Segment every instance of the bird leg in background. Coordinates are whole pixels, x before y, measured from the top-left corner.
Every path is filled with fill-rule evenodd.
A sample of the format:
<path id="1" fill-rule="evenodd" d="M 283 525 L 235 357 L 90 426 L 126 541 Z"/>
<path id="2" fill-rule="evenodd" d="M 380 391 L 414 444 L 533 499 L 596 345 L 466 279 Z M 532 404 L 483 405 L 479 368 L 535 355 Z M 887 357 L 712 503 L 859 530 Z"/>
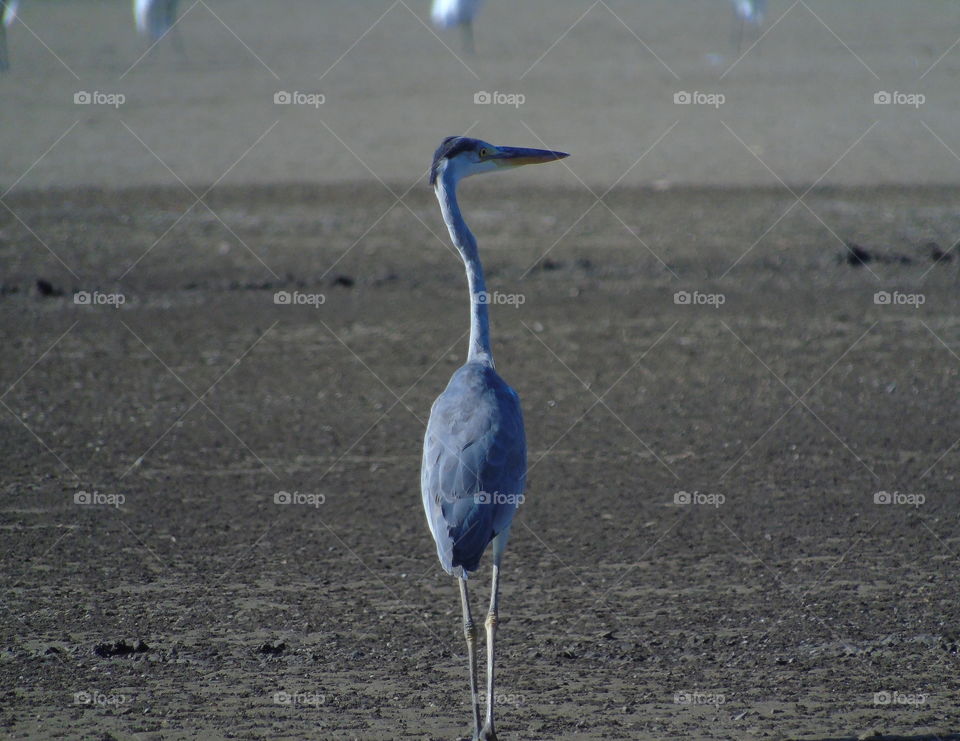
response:
<path id="1" fill-rule="evenodd" d="M 472 55 L 475 53 L 474 40 L 472 21 L 469 20 L 462 24 L 463 45 L 466 53 Z"/>
<path id="2" fill-rule="evenodd" d="M 0 20 L 0 73 L 7 71 L 9 67 L 6 36 L 6 31 L 1 17 Z"/>
<path id="3" fill-rule="evenodd" d="M 495 689 L 494 685 L 495 665 L 495 639 L 498 620 L 499 554 L 496 554 L 492 571 L 492 580 L 490 606 L 485 623 L 487 642 L 487 701 L 486 722 L 480 737 L 484 741 L 496 741 L 496 736 L 494 728 L 494 709 Z"/>
<path id="4" fill-rule="evenodd" d="M 459 581 L 464 621 L 464 633 L 467 645 L 474 724 L 474 738 L 479 737 L 480 721 L 480 712 L 478 692 L 477 645 L 477 630 L 471 615 L 466 579 L 460 577 Z"/>

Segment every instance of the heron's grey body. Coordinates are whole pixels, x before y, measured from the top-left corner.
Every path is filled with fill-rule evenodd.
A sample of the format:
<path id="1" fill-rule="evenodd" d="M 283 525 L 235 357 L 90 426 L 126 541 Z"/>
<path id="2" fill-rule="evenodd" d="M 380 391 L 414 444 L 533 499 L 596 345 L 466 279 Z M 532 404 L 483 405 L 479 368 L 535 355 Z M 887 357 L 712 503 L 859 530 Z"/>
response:
<path id="1" fill-rule="evenodd" d="M 436 151 L 430 177 L 449 233 L 465 264 L 470 300 L 470 336 L 467 363 L 456 371 L 442 394 L 434 402 L 425 434 L 421 476 L 421 484 L 424 509 L 443 569 L 459 578 L 473 705 L 474 739 L 496 741 L 493 718 L 495 637 L 498 619 L 498 590 L 500 565 L 513 517 L 524 492 L 526 467 L 526 442 L 519 397 L 495 371 L 489 332 L 489 301 L 475 238 L 462 217 L 456 195 L 458 180 L 470 175 L 492 171 L 500 167 L 550 161 L 566 157 L 564 153 L 494 146 L 480 140 L 448 136 Z M 477 631 L 471 615 L 467 585 L 468 574 L 476 570 L 489 543 L 494 543 L 490 608 L 485 623 L 487 635 L 487 714 L 481 730 L 477 686 Z"/>
<path id="2" fill-rule="evenodd" d="M 421 485 L 425 509 L 442 566 L 450 574 L 465 578 L 469 572 L 475 571 L 488 544 L 501 533 L 506 537 L 525 484 L 526 460 L 526 442 L 519 396 L 497 374 L 491 363 L 474 359 L 458 369 L 432 407 L 424 442 Z"/>

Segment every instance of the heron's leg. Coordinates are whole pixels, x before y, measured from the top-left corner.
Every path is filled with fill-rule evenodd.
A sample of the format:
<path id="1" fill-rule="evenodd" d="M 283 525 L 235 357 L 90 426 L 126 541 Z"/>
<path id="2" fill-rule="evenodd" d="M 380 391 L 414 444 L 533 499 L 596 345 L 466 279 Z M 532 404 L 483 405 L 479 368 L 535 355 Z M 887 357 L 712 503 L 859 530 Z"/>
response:
<path id="1" fill-rule="evenodd" d="M 493 564 L 490 605 L 485 624 L 487 640 L 487 703 L 485 724 L 480 736 L 482 741 L 496 741 L 496 736 L 494 724 L 495 686 L 495 640 L 498 623 L 499 589 L 499 578 L 501 558 L 506 545 L 509 531 L 505 531 L 497 535 L 493 542 Z"/>
<path id="2" fill-rule="evenodd" d="M 466 579 L 461 577 L 459 581 L 464 621 L 464 633 L 467 644 L 472 702 L 473 706 L 474 738 L 478 739 L 480 728 L 480 711 L 478 693 L 477 646 L 477 630 L 472 618 L 470 609 Z"/>

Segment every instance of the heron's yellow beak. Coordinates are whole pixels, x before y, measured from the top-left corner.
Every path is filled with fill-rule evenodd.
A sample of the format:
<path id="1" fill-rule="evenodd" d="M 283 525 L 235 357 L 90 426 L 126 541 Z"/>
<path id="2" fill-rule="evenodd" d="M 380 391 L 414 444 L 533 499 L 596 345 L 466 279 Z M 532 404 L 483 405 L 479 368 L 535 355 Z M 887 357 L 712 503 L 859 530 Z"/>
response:
<path id="1" fill-rule="evenodd" d="M 508 166 L 512 167 L 524 165 L 549 162 L 559 160 L 569 156 L 569 154 L 563 152 L 528 148 L 504 147 L 499 147 L 486 158 L 501 166 Z"/>

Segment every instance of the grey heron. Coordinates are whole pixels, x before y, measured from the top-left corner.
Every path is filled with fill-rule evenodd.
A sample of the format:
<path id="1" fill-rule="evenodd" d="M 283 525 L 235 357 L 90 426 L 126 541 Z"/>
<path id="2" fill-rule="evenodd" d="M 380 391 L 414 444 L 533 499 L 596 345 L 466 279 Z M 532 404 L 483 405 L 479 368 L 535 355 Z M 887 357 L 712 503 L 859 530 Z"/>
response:
<path id="1" fill-rule="evenodd" d="M 470 296 L 470 335 L 467 362 L 454 373 L 447 386 L 433 404 L 425 434 L 421 472 L 421 490 L 426 516 L 443 570 L 458 578 L 468 654 L 475 740 L 494 741 L 494 663 L 500 565 L 517 505 L 522 501 L 526 474 L 526 441 L 519 396 L 495 371 L 490 341 L 487 293 L 476 240 L 462 217 L 456 194 L 458 181 L 471 175 L 564 158 L 566 153 L 545 150 L 495 146 L 481 140 L 463 137 L 447 137 L 435 152 L 430 178 L 452 241 L 464 262 Z M 481 730 L 477 679 L 477 630 L 471 615 L 467 585 L 468 573 L 476 571 L 489 543 L 493 543 L 492 585 L 489 609 L 485 624 L 487 640 L 487 675 L 486 720 Z"/>
<path id="2" fill-rule="evenodd" d="M 0 72 L 6 72 L 9 68 L 9 61 L 6 36 L 6 30 L 13 22 L 17 16 L 20 0 L 0 0 Z"/>
<path id="3" fill-rule="evenodd" d="M 463 32 L 464 46 L 469 53 L 473 53 L 474 49 L 473 38 L 473 21 L 485 0 L 434 0 L 431 11 L 431 17 L 434 24 L 437 28 L 447 29 L 460 26 Z"/>

